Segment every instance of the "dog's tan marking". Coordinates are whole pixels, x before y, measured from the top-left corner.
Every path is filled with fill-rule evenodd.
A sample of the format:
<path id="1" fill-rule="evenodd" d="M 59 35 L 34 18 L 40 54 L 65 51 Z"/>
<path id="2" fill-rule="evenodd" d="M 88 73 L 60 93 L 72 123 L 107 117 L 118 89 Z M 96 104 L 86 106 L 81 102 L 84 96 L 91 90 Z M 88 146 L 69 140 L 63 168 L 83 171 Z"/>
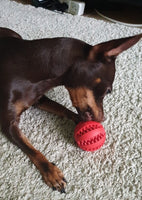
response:
<path id="1" fill-rule="evenodd" d="M 68 92 L 69 92 L 70 96 L 73 106 L 78 108 L 82 111 L 85 111 L 88 107 L 89 106 L 92 110 L 94 114 L 95 118 L 98 118 L 100 110 L 101 109 L 97 106 L 93 92 L 93 91 L 84 87 L 80 87 L 78 88 L 67 88 Z"/>
<path id="2" fill-rule="evenodd" d="M 97 78 L 97 80 L 96 78 L 94 82 L 97 84 L 99 84 L 101 82 L 101 78 Z"/>
<path id="3" fill-rule="evenodd" d="M 15 110 L 18 117 L 22 112 L 24 110 L 28 108 L 29 106 L 24 103 L 26 102 L 20 101 L 16 101 L 14 104 Z"/>

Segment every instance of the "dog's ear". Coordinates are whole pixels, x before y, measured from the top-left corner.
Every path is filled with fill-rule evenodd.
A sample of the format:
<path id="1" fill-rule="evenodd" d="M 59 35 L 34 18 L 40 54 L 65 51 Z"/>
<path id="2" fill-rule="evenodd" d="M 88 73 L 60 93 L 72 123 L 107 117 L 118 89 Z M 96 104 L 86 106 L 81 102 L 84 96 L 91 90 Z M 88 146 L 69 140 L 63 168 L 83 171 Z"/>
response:
<path id="1" fill-rule="evenodd" d="M 112 59 L 111 58 L 115 59 L 116 57 L 117 56 L 122 52 L 126 50 L 135 44 L 140 40 L 141 37 L 142 39 L 142 34 L 141 34 L 134 36 L 125 38 L 117 39 L 106 42 L 93 46 L 89 53 L 89 58 L 90 60 L 94 60 L 99 57 L 100 59 L 103 55 L 104 56 L 108 59 Z"/>

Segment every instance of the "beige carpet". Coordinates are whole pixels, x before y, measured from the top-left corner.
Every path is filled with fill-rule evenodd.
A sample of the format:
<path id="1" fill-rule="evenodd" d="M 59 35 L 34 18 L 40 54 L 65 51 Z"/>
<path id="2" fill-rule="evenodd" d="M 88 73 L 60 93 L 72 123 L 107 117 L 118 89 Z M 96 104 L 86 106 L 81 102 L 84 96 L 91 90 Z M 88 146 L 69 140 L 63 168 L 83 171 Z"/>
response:
<path id="1" fill-rule="evenodd" d="M 23 113 L 20 124 L 21 128 L 25 133 L 34 145 L 37 148 L 46 155 L 49 160 L 56 163 L 63 171 L 68 183 L 66 190 L 66 194 L 62 194 L 55 192 L 48 188 L 42 180 L 39 173 L 24 154 L 14 146 L 0 133 L 0 200 L 141 200 L 142 179 L 141 160 L 142 138 L 141 139 L 142 128 L 142 40 L 133 47 L 119 56 L 116 62 L 116 75 L 112 94 L 107 96 L 104 101 L 104 107 L 107 119 L 103 124 L 107 134 L 104 146 L 98 151 L 91 153 L 85 152 L 79 149 L 75 144 L 73 136 L 74 124 L 70 121 L 61 119 L 51 114 L 32 108 Z M 91 44 L 95 44 L 104 41 L 112 39 L 136 34 L 142 32 L 142 29 L 131 28 L 116 24 L 109 23 L 91 18 L 68 15 L 68 14 L 63 15 L 39 8 L 37 9 L 28 5 L 23 5 L 14 1 L 6 0 L 0 0 L 0 26 L 4 27 L 8 27 L 20 33 L 24 38 L 29 39 L 48 37 L 63 36 L 79 38 Z M 72 108 L 67 92 L 63 87 L 59 87 L 50 91 L 47 95 L 66 106 Z"/>

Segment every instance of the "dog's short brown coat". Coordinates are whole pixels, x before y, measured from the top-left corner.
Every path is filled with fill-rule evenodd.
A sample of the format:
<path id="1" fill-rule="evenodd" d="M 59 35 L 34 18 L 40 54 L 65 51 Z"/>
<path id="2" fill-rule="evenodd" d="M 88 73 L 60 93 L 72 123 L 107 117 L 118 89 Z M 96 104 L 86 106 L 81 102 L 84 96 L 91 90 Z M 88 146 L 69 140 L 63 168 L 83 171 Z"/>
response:
<path id="1" fill-rule="evenodd" d="M 130 37 L 109 41 L 93 46 L 89 45 L 82 41 L 71 38 L 63 38 L 43 39 L 30 41 L 22 39 L 20 35 L 10 29 L 4 28 L 0 28 L 0 97 L 0 121 L 2 130 L 5 135 L 26 154 L 39 170 L 48 186 L 61 192 L 65 192 L 66 181 L 61 171 L 52 163 L 51 163 L 37 150 L 33 146 L 21 131 L 18 126 L 21 113 L 31 106 L 36 106 L 36 107 L 72 120 L 76 123 L 82 120 L 86 121 L 91 120 L 95 120 L 100 122 L 104 119 L 103 108 L 103 99 L 106 94 L 111 92 L 115 73 L 115 59 L 118 54 L 135 44 L 142 36 L 142 34 Z M 73 113 L 64 107 L 44 96 L 44 93 L 48 91 L 49 89 L 59 85 L 64 85 L 69 92 L 73 105 L 77 108 L 78 114 Z"/>

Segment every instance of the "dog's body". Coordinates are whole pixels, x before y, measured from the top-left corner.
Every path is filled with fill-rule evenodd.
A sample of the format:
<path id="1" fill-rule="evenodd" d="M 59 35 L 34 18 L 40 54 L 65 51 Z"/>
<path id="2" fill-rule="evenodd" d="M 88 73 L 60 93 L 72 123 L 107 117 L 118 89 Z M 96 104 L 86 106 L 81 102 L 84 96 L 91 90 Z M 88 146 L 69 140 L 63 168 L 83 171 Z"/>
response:
<path id="1" fill-rule="evenodd" d="M 52 163 L 51 163 L 37 150 L 31 144 L 18 127 L 19 119 L 22 112 L 33 105 L 39 108 L 56 114 L 60 116 L 69 118 L 77 123 L 81 120 L 87 121 L 94 120 L 101 122 L 104 118 L 102 105 L 104 96 L 111 91 L 115 73 L 115 59 L 118 54 L 135 44 L 142 36 L 142 34 L 132 37 L 120 39 L 92 46 L 78 40 L 69 38 L 59 38 L 35 40 L 31 41 L 23 40 L 20 35 L 11 30 L 4 28 L 0 28 L 0 91 L 1 95 L 0 100 L 0 121 L 2 130 L 11 141 L 26 153 L 39 170 L 41 173 L 47 185 L 64 193 L 66 182 L 61 171 Z M 44 93 L 48 91 L 49 89 L 59 85 L 64 85 L 68 90 L 74 107 L 76 107 L 78 114 L 73 113 L 64 107 L 44 96 Z"/>

